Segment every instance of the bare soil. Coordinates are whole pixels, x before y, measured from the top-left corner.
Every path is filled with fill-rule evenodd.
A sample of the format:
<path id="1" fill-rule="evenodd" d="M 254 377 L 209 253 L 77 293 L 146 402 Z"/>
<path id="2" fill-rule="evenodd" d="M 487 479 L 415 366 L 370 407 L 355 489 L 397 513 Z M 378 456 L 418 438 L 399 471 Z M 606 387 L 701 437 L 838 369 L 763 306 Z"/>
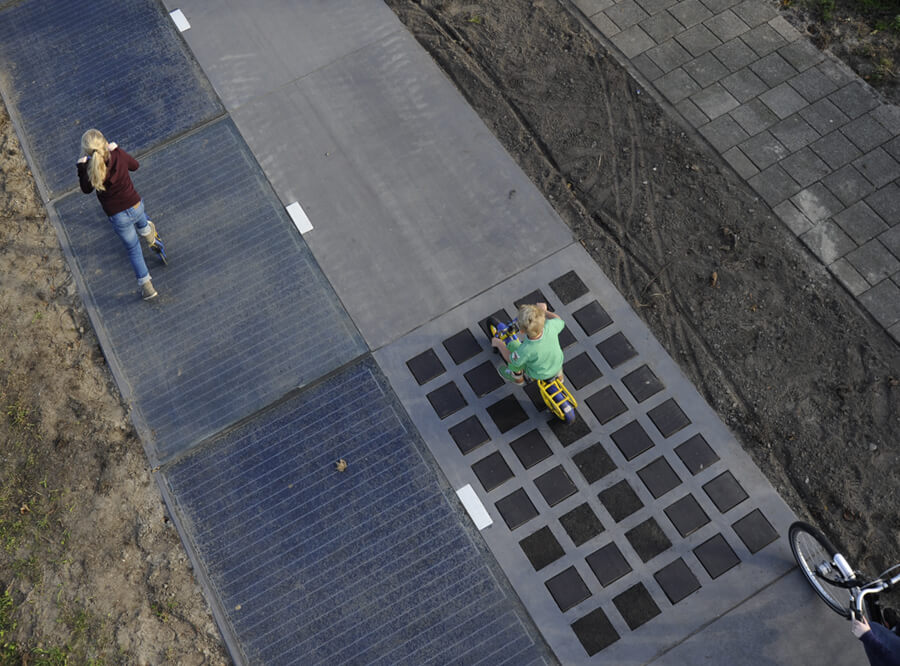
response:
<path id="1" fill-rule="evenodd" d="M 821 525 L 873 571 L 900 558 L 898 434 L 900 351 L 730 169 L 678 124 L 607 55 L 587 29 L 555 0 L 387 0 L 546 196 L 794 509 Z M 0 581 L 0 663 L 220 664 L 229 661 L 174 530 L 168 522 L 143 452 L 109 372 L 6 115 L 0 116 Z"/>

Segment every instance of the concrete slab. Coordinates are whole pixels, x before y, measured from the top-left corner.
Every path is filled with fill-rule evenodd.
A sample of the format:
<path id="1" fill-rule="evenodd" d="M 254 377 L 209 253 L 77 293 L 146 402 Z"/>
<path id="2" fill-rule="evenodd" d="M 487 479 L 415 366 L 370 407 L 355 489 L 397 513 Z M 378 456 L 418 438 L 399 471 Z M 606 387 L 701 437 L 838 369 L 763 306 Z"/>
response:
<path id="1" fill-rule="evenodd" d="M 794 516 L 712 411 L 581 247 L 574 244 L 376 352 L 375 356 L 454 489 L 472 486 L 493 522 L 480 532 L 562 664 L 643 664 L 671 648 L 780 577 L 794 566 L 784 536 Z M 476 379 L 493 375 L 496 361 L 477 322 L 501 308 L 510 314 L 521 299 L 545 299 L 566 322 L 571 344 L 566 347 L 568 382 L 580 404 L 578 423 L 567 427 L 537 406 L 521 388 Z M 745 519 L 762 529 L 762 541 L 754 542 L 743 528 Z M 471 340 L 469 354 L 455 353 L 461 338 Z M 421 363 L 437 358 L 433 372 L 423 373 Z"/>
<path id="2" fill-rule="evenodd" d="M 571 234 L 554 211 L 418 44 L 401 26 L 391 35 L 233 112 L 233 117 L 284 204 L 299 201 L 314 228 L 303 236 L 371 348 L 376 349 L 571 242 Z"/>

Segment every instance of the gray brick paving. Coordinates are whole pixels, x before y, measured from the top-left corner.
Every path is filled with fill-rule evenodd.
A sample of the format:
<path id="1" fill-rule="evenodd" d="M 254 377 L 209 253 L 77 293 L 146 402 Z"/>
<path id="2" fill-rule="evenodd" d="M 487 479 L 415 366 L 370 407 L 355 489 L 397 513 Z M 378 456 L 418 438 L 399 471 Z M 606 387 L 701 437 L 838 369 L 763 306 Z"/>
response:
<path id="1" fill-rule="evenodd" d="M 786 60 L 776 52 L 773 52 L 756 62 L 750 65 L 750 69 L 755 73 L 766 83 L 768 87 L 773 87 L 793 77 L 797 74 L 797 70 Z"/>
<path id="2" fill-rule="evenodd" d="M 732 71 L 736 71 L 748 65 L 757 59 L 755 52 L 743 41 L 738 37 L 714 49 L 713 54 L 727 67 Z"/>
<path id="3" fill-rule="evenodd" d="M 799 236 L 808 231 L 813 227 L 813 223 L 790 201 L 784 201 L 773 208 L 773 210 L 795 235 Z"/>
<path id="4" fill-rule="evenodd" d="M 900 164 L 883 149 L 879 146 L 870 152 L 855 160 L 852 164 L 877 188 L 882 187 L 900 176 Z"/>
<path id="5" fill-rule="evenodd" d="M 869 151 L 887 141 L 891 139 L 893 135 L 870 113 L 868 113 L 846 124 L 840 131 L 852 141 L 861 151 L 865 152 Z"/>
<path id="6" fill-rule="evenodd" d="M 783 160 L 781 165 L 801 186 L 806 187 L 828 175 L 831 171 L 830 167 L 823 161 L 809 148 L 805 147 L 795 152 Z"/>
<path id="7" fill-rule="evenodd" d="M 820 138 L 819 133 L 813 128 L 800 116 L 795 114 L 780 122 L 771 128 L 772 134 L 792 153 L 802 149 L 810 143 Z"/>
<path id="8" fill-rule="evenodd" d="M 859 82 L 858 78 L 852 70 L 842 62 L 834 58 L 826 58 L 819 66 L 820 70 L 840 87 L 854 81 Z"/>
<path id="9" fill-rule="evenodd" d="M 875 286 L 900 270 L 900 260 L 892 253 L 877 239 L 872 239 L 847 254 L 846 258 L 869 283 Z"/>
<path id="10" fill-rule="evenodd" d="M 809 102 L 814 102 L 836 90 L 838 86 L 818 68 L 812 67 L 791 78 L 788 82 L 798 92 Z"/>
<path id="11" fill-rule="evenodd" d="M 832 273 L 844 286 L 850 293 L 857 297 L 870 288 L 870 285 L 846 259 L 840 258 L 828 267 Z"/>
<path id="12" fill-rule="evenodd" d="M 873 211 L 865 202 L 860 201 L 835 216 L 834 220 L 857 244 L 861 245 L 887 231 L 888 227 L 878 214 Z"/>
<path id="13" fill-rule="evenodd" d="M 876 212 L 891 226 L 900 226 L 900 185 L 894 183 L 890 183 L 865 199 L 867 204 Z"/>
<path id="14" fill-rule="evenodd" d="M 874 186 L 854 167 L 849 164 L 827 176 L 821 180 L 836 197 L 846 206 L 853 204 L 874 191 Z"/>
<path id="15" fill-rule="evenodd" d="M 748 31 L 751 28 L 735 14 L 731 10 L 726 10 L 719 13 L 704 22 L 704 24 L 713 34 L 723 42 L 731 40 Z"/>
<path id="16" fill-rule="evenodd" d="M 797 40 L 779 49 L 779 53 L 796 69 L 802 72 L 812 67 L 820 62 L 824 59 L 824 55 L 808 41 L 804 40 Z"/>
<path id="17" fill-rule="evenodd" d="M 717 15 L 724 12 L 739 2 L 741 0 L 701 0 L 706 7 L 712 12 Z"/>
<path id="18" fill-rule="evenodd" d="M 747 156 L 738 148 L 734 147 L 723 153 L 723 156 L 741 177 L 748 179 L 760 172 L 759 170 Z"/>
<path id="19" fill-rule="evenodd" d="M 634 0 L 624 0 L 605 10 L 605 14 L 622 30 L 638 23 L 649 16 Z"/>
<path id="20" fill-rule="evenodd" d="M 712 16 L 712 12 L 698 0 L 682 0 L 667 10 L 683 25 L 687 27 L 691 27 Z"/>
<path id="21" fill-rule="evenodd" d="M 800 33 L 785 19 L 779 15 L 768 21 L 769 25 L 779 33 L 784 39 L 790 43 L 800 39 L 801 37 Z"/>
<path id="22" fill-rule="evenodd" d="M 900 135 L 900 107 L 883 104 L 872 111 L 872 115 L 886 128 L 891 132 L 892 136 Z"/>
<path id="23" fill-rule="evenodd" d="M 900 136 L 899 136 L 889 142 L 885 143 L 883 146 L 886 151 L 892 155 L 895 159 L 900 160 Z"/>
<path id="24" fill-rule="evenodd" d="M 787 43 L 787 42 L 776 30 L 766 23 L 755 27 L 740 37 L 760 58 L 776 50 Z"/>
<path id="25" fill-rule="evenodd" d="M 763 170 L 784 158 L 787 154 L 787 149 L 768 131 L 763 131 L 740 144 L 739 147 L 757 167 Z"/>
<path id="26" fill-rule="evenodd" d="M 739 101 L 743 103 L 757 96 L 768 89 L 768 86 L 752 71 L 748 67 L 733 73 L 726 77 L 722 81 L 722 85 Z"/>
<path id="27" fill-rule="evenodd" d="M 749 183 L 770 206 L 775 206 L 797 193 L 800 187 L 782 167 L 776 164 L 770 167 L 749 179 Z"/>
<path id="28" fill-rule="evenodd" d="M 899 225 L 885 231 L 878 236 L 878 238 L 887 249 L 891 251 L 894 256 L 900 258 L 900 225 Z"/>
<path id="29" fill-rule="evenodd" d="M 696 92 L 700 90 L 699 86 L 681 67 L 666 74 L 655 81 L 655 86 L 670 102 L 674 103 L 678 102 Z"/>
<path id="30" fill-rule="evenodd" d="M 709 122 L 709 118 L 689 99 L 684 99 L 675 105 L 678 111 L 693 127 L 697 128 Z"/>
<path id="31" fill-rule="evenodd" d="M 574 0 L 574 4 L 587 16 L 590 17 L 610 7 L 614 4 L 614 0 Z"/>
<path id="32" fill-rule="evenodd" d="M 678 0 L 637 0 L 638 3 L 644 11 L 651 16 L 662 12 L 669 7 L 670 7 L 678 2 Z"/>
<path id="33" fill-rule="evenodd" d="M 701 24 L 692 27 L 675 37 L 685 49 L 695 57 L 699 56 L 722 44 L 722 42 L 705 26 Z"/>
<path id="34" fill-rule="evenodd" d="M 603 12 L 599 12 L 589 18 L 591 21 L 598 30 L 605 36 L 609 38 L 621 31 L 612 20 Z"/>
<path id="35" fill-rule="evenodd" d="M 825 264 L 829 265 L 857 247 L 851 238 L 833 221 L 829 220 L 816 225 L 809 231 L 800 236 L 801 239 L 814 254 Z"/>
<path id="36" fill-rule="evenodd" d="M 802 212 L 814 223 L 820 222 L 840 212 L 844 207 L 841 203 L 822 183 L 818 182 L 795 194 L 791 199 L 798 209 Z"/>
<path id="37" fill-rule="evenodd" d="M 739 102 L 724 88 L 720 84 L 716 83 L 692 95 L 691 98 L 704 113 L 712 119 L 716 118 L 739 106 Z"/>
<path id="38" fill-rule="evenodd" d="M 897 340 L 896 326 L 900 321 L 900 288 L 890 280 L 885 280 L 861 295 L 859 299 L 874 318 L 886 328 L 893 327 L 893 335 Z"/>
<path id="39" fill-rule="evenodd" d="M 704 88 L 720 80 L 729 75 L 729 70 L 711 53 L 708 52 L 684 65 L 683 69 L 697 82 L 699 86 Z"/>
<path id="40" fill-rule="evenodd" d="M 649 17 L 639 24 L 644 31 L 658 43 L 661 43 L 682 32 L 684 28 L 672 15 L 667 12 L 662 12 Z"/>
<path id="41" fill-rule="evenodd" d="M 878 101 L 873 91 L 866 86 L 860 81 L 853 81 L 829 96 L 829 99 L 851 119 L 856 118 L 868 111 L 874 108 L 878 105 Z"/>
<path id="42" fill-rule="evenodd" d="M 839 132 L 833 132 L 824 136 L 810 145 L 813 151 L 827 163 L 832 169 L 836 169 L 854 160 L 862 154 L 849 139 Z"/>
<path id="43" fill-rule="evenodd" d="M 651 49 L 646 52 L 649 58 L 664 72 L 668 72 L 682 65 L 691 60 L 691 55 L 676 42 L 672 41 L 668 41 L 660 45 Z"/>
<path id="44" fill-rule="evenodd" d="M 750 136 L 754 135 L 774 125 L 779 122 L 779 118 L 766 106 L 759 99 L 754 99 L 749 102 L 731 111 L 731 115 Z"/>
<path id="45" fill-rule="evenodd" d="M 649 36 L 637 25 L 632 26 L 613 36 L 611 40 L 622 52 L 626 57 L 631 58 L 636 56 L 656 45 L 656 42 Z"/>
<path id="46" fill-rule="evenodd" d="M 822 99 L 799 111 L 800 115 L 806 120 L 821 134 L 825 135 L 842 126 L 850 119 L 842 112 L 830 101 L 826 99 Z"/>
<path id="47" fill-rule="evenodd" d="M 640 73 L 652 82 L 663 75 L 663 71 L 644 53 L 632 58 L 632 63 Z"/>
<path id="48" fill-rule="evenodd" d="M 778 116 L 783 119 L 797 112 L 807 106 L 807 102 L 792 88 L 787 83 L 783 83 L 760 95 L 760 99 Z"/>
<path id="49" fill-rule="evenodd" d="M 722 152 L 734 146 L 744 140 L 749 136 L 731 116 L 720 116 L 707 124 L 699 128 L 701 134 L 718 150 Z"/>

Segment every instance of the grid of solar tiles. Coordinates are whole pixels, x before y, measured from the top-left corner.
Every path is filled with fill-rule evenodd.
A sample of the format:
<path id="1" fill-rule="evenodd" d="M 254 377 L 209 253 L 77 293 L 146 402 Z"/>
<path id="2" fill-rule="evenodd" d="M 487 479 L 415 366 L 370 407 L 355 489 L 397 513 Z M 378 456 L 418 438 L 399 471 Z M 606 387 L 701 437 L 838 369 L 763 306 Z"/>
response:
<path id="1" fill-rule="evenodd" d="M 100 0 L 93 2 L 72 2 L 68 0 L 28 0 L 11 4 L 0 12 L 0 61 L 10 82 L 10 97 L 19 114 L 33 158 L 49 190 L 55 195 L 77 185 L 75 167 L 82 132 L 93 126 L 130 151 L 138 154 L 224 112 L 213 90 L 158 3 L 141 0 Z"/>
<path id="2" fill-rule="evenodd" d="M 377 365 L 369 358 L 273 409 L 164 470 L 163 475 L 172 490 L 216 594 L 250 663 L 281 664 L 322 664 L 355 663 L 404 664 L 448 663 L 516 666 L 545 663 L 541 647 L 530 638 L 512 602 L 496 582 L 485 559 L 441 489 L 441 483 L 422 455 L 423 445 Z M 344 472 L 337 471 L 335 462 L 343 458 L 349 465 Z"/>
<path id="3" fill-rule="evenodd" d="M 549 283 L 567 325 L 559 339 L 567 358 L 564 369 L 569 387 L 600 426 L 612 425 L 609 437 L 595 435 L 581 414 L 572 426 L 550 417 L 549 423 L 555 442 L 523 424 L 529 420 L 518 389 L 499 391 L 505 383 L 496 372 L 497 358 L 487 353 L 486 317 L 473 329 L 465 329 L 441 341 L 453 364 L 463 367 L 465 381 L 478 399 L 487 402 L 486 413 L 501 436 L 494 442 L 477 414 L 453 418 L 468 402 L 454 381 L 440 381 L 447 370 L 433 347 L 407 360 L 408 368 L 468 464 L 561 613 L 594 605 L 590 611 L 566 618 L 588 656 L 597 655 L 621 637 L 600 605 L 605 588 L 630 575 L 633 580 L 612 598 L 613 607 L 631 631 L 651 621 L 663 611 L 647 587 L 658 586 L 671 606 L 677 605 L 710 581 L 721 577 L 741 561 L 732 545 L 737 538 L 752 556 L 779 537 L 776 531 L 702 433 L 691 432 L 689 417 L 621 331 L 610 334 L 612 319 L 595 298 L 583 304 L 589 290 L 573 270 Z M 688 539 L 710 523 L 711 510 L 726 515 L 732 530 L 713 534 L 690 546 L 690 557 L 667 557 L 675 539 Z M 586 580 L 573 565 L 549 575 L 544 572 L 578 548 L 594 580 Z M 703 498 L 683 489 L 682 477 L 704 474 Z M 550 301 L 539 289 L 518 299 L 515 304 Z M 547 411 L 533 383 L 524 392 L 537 409 Z M 619 470 L 616 459 L 626 461 L 637 473 L 630 476 Z M 626 390 L 638 409 L 628 409 L 619 392 Z M 653 570 L 651 577 L 636 580 L 633 571 L 649 569 Z M 502 309 L 489 315 L 508 322 L 511 316 Z M 625 546 L 617 534 L 621 523 L 632 525 L 623 533 Z M 580 298 L 579 307 L 570 312 L 564 307 Z"/>

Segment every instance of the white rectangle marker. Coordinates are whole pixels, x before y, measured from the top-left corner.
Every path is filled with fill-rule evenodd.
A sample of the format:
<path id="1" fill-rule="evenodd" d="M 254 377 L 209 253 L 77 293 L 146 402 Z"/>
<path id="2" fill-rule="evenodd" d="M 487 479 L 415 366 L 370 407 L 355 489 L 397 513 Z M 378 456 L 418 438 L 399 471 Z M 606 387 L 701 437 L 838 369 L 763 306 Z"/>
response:
<path id="1" fill-rule="evenodd" d="M 298 202 L 293 202 L 286 207 L 287 211 L 296 227 L 301 234 L 303 234 L 313 229 L 313 227 L 306 214 Z"/>
<path id="2" fill-rule="evenodd" d="M 457 495 L 478 529 L 481 530 L 488 526 L 490 526 L 493 522 L 487 511 L 475 492 L 471 485 L 467 485 L 457 490 Z"/>
<path id="3" fill-rule="evenodd" d="M 181 9 L 177 9 L 171 12 L 170 11 L 170 16 L 181 33 L 187 30 L 191 27 L 190 24 L 183 13 Z"/>

